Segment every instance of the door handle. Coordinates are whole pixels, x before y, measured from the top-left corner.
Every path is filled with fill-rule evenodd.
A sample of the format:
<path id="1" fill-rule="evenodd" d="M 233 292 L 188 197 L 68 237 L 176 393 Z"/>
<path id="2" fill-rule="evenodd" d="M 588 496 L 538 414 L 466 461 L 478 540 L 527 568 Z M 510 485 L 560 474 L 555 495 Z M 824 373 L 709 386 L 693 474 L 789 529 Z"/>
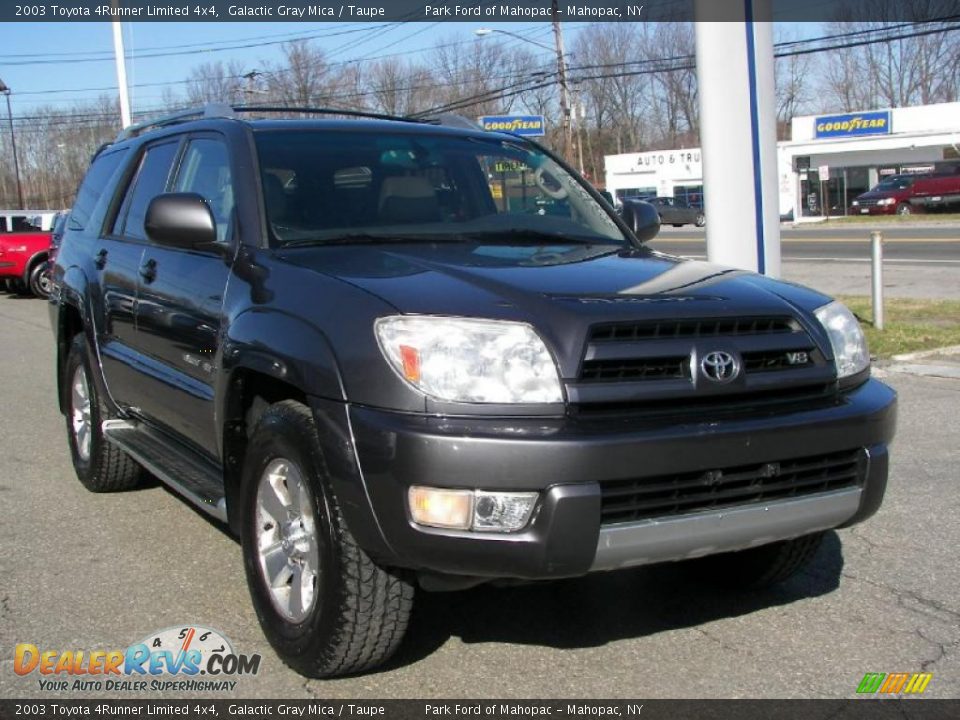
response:
<path id="1" fill-rule="evenodd" d="M 105 248 L 101 248 L 95 255 L 95 265 L 98 269 L 102 269 L 106 264 L 107 260 L 108 252 Z"/>
<path id="2" fill-rule="evenodd" d="M 140 276 L 148 283 L 153 281 L 156 276 L 156 260 L 151 258 L 147 260 L 140 266 L 139 271 Z"/>

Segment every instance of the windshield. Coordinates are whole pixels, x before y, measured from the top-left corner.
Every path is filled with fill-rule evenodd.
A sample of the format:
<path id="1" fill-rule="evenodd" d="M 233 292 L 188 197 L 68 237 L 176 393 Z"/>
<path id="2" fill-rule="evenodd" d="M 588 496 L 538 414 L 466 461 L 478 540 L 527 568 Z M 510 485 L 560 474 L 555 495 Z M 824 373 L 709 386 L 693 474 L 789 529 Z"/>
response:
<path id="1" fill-rule="evenodd" d="M 629 242 L 611 217 L 578 180 L 533 145 L 520 141 L 441 135 L 325 130 L 267 130 L 255 132 L 266 211 L 274 246 L 354 242 L 382 242 L 399 241 L 552 243 L 624 245 Z"/>
<path id="2" fill-rule="evenodd" d="M 878 185 L 873 188 L 873 191 L 888 191 L 909 189 L 914 183 L 916 178 L 912 176 L 897 175 L 881 181 Z"/>

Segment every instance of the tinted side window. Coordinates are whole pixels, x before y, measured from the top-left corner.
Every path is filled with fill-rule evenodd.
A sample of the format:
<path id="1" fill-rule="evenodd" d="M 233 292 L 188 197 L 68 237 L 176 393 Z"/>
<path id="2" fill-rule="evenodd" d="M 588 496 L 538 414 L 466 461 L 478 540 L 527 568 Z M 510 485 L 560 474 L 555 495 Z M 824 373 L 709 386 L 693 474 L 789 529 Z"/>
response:
<path id="1" fill-rule="evenodd" d="M 123 149 L 118 151 L 101 154 L 92 163 L 78 190 L 76 199 L 70 215 L 69 228 L 76 230 L 83 230 L 99 198 L 106 188 L 108 182 L 115 172 L 126 155 L 128 149 Z"/>
<path id="2" fill-rule="evenodd" d="M 24 216 L 13 216 L 12 223 L 13 232 L 35 232 L 39 229 L 32 223 L 28 217 Z"/>
<path id="3" fill-rule="evenodd" d="M 218 241 L 224 241 L 234 204 L 234 197 L 227 145 L 218 140 L 206 138 L 191 140 L 184 156 L 174 188 L 174 192 L 190 192 L 199 194 L 206 200 L 217 223 Z"/>
<path id="4" fill-rule="evenodd" d="M 128 190 L 121 212 L 118 216 L 114 228 L 115 233 L 137 239 L 146 239 L 144 224 L 147 208 L 152 199 L 165 191 L 171 168 L 179 147 L 179 140 L 149 147 L 143 157 L 135 179 Z"/>

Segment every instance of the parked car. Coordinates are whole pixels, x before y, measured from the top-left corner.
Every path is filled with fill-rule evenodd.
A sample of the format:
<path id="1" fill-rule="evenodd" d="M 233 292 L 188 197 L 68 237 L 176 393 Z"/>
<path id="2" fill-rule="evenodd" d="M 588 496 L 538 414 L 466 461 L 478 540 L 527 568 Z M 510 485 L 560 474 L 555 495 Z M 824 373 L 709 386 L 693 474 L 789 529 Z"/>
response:
<path id="1" fill-rule="evenodd" d="M 548 150 L 518 136 L 404 119 L 245 120 L 242 113 L 218 106 L 130 128 L 95 157 L 78 192 L 55 266 L 49 309 L 55 343 L 58 398 L 76 476 L 95 493 L 133 488 L 147 470 L 239 536 L 251 598 L 265 635 L 283 661 L 307 676 L 329 676 L 372 669 L 396 649 L 407 628 L 416 586 L 428 591 L 463 589 L 489 581 L 544 580 L 703 556 L 697 573 L 744 588 L 783 581 L 812 560 L 824 531 L 861 522 L 876 512 L 884 494 L 896 403 L 894 391 L 870 376 L 869 354 L 857 319 L 843 305 L 818 292 L 762 276 L 656 253 L 642 243 L 589 184 Z M 641 238 L 656 232 L 657 214 L 645 205 L 638 229 Z"/>
<path id="2" fill-rule="evenodd" d="M 47 232 L 51 231 L 53 219 L 56 213 L 51 210 L 28 210 L 0 210 L 0 235 L 11 232 L 40 231 Z"/>
<path id="3" fill-rule="evenodd" d="M 933 211 L 954 208 L 960 206 L 960 174 L 935 174 L 909 175 L 903 174 L 885 179 L 868 192 L 860 195 L 852 202 L 851 213 L 856 214 L 892 214 L 907 215 L 918 212 Z"/>
<path id="4" fill-rule="evenodd" d="M 22 294 L 31 293 L 39 297 L 48 297 L 50 277 L 46 263 L 51 243 L 51 233 L 39 230 L 15 221 L 16 216 L 0 216 L 0 222 L 5 228 L 17 228 L 16 231 L 0 232 L 0 278 L 5 284 L 8 291 Z"/>
<path id="5" fill-rule="evenodd" d="M 705 226 L 705 216 L 702 209 L 694 207 L 682 201 L 672 197 L 640 197 L 636 198 L 649 203 L 655 207 L 660 217 L 660 224 L 668 224 L 677 227 L 687 224 L 692 224 L 698 227 Z"/>

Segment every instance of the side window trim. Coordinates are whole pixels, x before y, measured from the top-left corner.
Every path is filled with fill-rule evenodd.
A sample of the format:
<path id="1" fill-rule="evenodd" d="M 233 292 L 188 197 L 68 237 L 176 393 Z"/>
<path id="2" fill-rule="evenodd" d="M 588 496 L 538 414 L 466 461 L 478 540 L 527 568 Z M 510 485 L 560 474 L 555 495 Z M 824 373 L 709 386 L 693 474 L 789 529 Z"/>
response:
<path id="1" fill-rule="evenodd" d="M 230 182 L 234 199 L 226 229 L 224 239 L 217 243 L 230 247 L 236 244 L 237 215 L 236 208 L 236 177 L 233 153 L 230 152 L 230 144 L 225 134 L 214 130 L 202 130 L 187 134 L 183 139 L 183 143 L 168 182 L 168 188 L 176 188 L 180 180 L 180 175 L 184 170 L 184 164 L 192 142 L 199 140 L 210 140 L 220 143 L 224 148 L 230 172 Z"/>

